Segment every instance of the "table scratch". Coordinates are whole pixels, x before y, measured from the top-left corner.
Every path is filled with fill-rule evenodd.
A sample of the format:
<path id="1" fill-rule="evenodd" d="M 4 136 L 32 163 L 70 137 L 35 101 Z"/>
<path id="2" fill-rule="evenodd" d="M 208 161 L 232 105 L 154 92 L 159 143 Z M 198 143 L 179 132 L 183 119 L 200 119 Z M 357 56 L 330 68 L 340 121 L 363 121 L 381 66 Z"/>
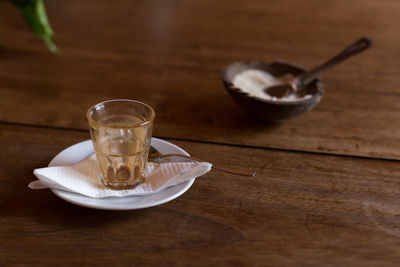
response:
<path id="1" fill-rule="evenodd" d="M 400 238 L 400 209 L 396 207 L 392 206 L 386 206 L 385 204 L 371 203 L 363 203 L 362 207 L 366 216 L 368 220 L 380 230 L 390 235 Z M 373 215 L 374 211 L 380 213 L 379 215 Z"/>
<path id="2" fill-rule="evenodd" d="M 182 231 L 184 227 L 185 224 L 189 221 L 192 216 L 193 215 L 188 215 L 179 226 L 177 232 L 177 236 L 176 240 L 179 241 L 182 235 Z"/>

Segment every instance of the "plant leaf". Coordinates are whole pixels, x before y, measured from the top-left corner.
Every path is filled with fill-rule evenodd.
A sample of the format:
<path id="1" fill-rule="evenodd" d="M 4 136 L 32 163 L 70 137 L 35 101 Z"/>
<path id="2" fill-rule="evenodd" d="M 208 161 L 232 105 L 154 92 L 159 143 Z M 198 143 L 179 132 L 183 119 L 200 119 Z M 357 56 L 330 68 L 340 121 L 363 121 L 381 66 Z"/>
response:
<path id="1" fill-rule="evenodd" d="M 42 0 L 11 0 L 12 3 L 19 8 L 28 25 L 35 34 L 37 36 L 43 40 L 50 51 L 54 53 L 58 53 L 59 51 L 53 40 L 54 33 L 49 23 L 44 5 Z"/>

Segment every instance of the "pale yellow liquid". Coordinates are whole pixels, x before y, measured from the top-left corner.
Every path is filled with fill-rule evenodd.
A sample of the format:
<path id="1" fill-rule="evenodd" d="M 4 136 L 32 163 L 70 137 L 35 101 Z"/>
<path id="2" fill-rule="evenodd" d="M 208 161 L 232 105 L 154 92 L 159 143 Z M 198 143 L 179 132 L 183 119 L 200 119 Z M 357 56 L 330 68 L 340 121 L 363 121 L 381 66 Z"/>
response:
<path id="1" fill-rule="evenodd" d="M 149 147 L 149 141 L 151 134 L 148 129 L 148 125 L 144 126 L 134 126 L 143 121 L 136 117 L 127 115 L 114 115 L 106 118 L 98 122 L 107 126 L 103 127 L 91 128 L 92 138 L 102 178 L 102 182 L 107 186 L 114 189 L 125 189 L 134 187 L 143 182 Z"/>

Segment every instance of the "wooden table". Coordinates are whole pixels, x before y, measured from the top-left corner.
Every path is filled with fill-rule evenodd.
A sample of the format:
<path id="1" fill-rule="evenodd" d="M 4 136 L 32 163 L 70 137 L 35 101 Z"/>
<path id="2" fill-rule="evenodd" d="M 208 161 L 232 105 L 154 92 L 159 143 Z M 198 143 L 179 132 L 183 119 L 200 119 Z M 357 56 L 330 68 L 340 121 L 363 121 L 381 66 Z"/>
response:
<path id="1" fill-rule="evenodd" d="M 0 173 L 0 265 L 162 265 L 237 265 L 241 266 L 314 265 L 397 266 L 400 261 L 400 74 L 399 0 L 253 1 L 168 0 L 130 1 L 50 1 L 44 1 L 62 54 L 57 56 L 48 52 L 42 43 L 29 32 L 17 10 L 6 1 L 0 3 L 2 22 L 0 36 L 13 51 L 0 50 L 0 143 L 2 151 Z M 148 209 L 116 212 L 89 209 L 70 204 L 58 198 L 48 190 L 30 190 L 26 185 L 34 179 L 33 169 L 46 166 L 52 158 L 64 148 L 89 138 L 85 112 L 89 106 L 103 100 L 117 98 L 136 99 L 150 104 L 157 112 L 154 136 L 173 142 L 195 156 L 229 167 L 257 171 L 257 177 L 249 178 L 212 171 L 197 180 L 188 192 L 171 202 Z M 221 69 L 232 61 L 285 59 L 310 69 L 364 34 L 375 41 L 374 49 L 343 63 L 323 76 L 326 91 L 320 104 L 310 112 L 279 125 L 268 124 L 256 121 L 233 102 L 222 86 Z"/>

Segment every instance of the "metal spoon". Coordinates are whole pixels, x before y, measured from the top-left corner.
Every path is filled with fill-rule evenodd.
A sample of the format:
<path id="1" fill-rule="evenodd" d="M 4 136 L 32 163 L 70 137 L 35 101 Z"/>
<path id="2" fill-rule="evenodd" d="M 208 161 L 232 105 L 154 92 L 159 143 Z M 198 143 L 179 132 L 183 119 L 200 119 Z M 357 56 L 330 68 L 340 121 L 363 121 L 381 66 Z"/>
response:
<path id="1" fill-rule="evenodd" d="M 272 97 L 281 98 L 291 94 L 300 92 L 303 88 L 309 84 L 322 73 L 339 63 L 350 57 L 367 49 L 373 45 L 372 40 L 366 37 L 363 37 L 349 46 L 341 52 L 326 62 L 308 72 L 303 73 L 296 77 L 291 79 L 289 82 L 281 81 L 284 83 L 278 85 L 265 88 L 264 92 L 272 96 Z"/>
<path id="2" fill-rule="evenodd" d="M 257 174 L 255 171 L 246 171 L 235 169 L 219 166 L 212 164 L 212 168 L 224 172 L 237 175 L 253 177 Z M 149 154 L 149 160 L 154 160 L 159 158 L 174 157 L 181 157 L 189 159 L 200 162 L 205 162 L 205 161 L 194 157 L 178 154 L 161 154 L 161 153 L 157 151 L 158 152 L 153 151 L 153 152 Z"/>

